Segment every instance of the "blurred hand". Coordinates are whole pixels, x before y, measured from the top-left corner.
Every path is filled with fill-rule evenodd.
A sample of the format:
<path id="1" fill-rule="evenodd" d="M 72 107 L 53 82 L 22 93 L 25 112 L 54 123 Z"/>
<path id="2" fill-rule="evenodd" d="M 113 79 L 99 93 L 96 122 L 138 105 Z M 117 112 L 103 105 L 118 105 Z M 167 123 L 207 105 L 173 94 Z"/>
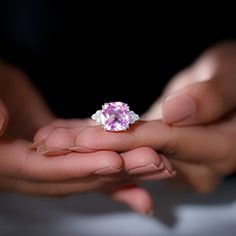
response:
<path id="1" fill-rule="evenodd" d="M 31 141 L 34 134 L 38 128 L 46 124 L 55 118 L 43 101 L 41 97 L 38 93 L 30 83 L 24 72 L 20 70 L 13 66 L 0 62 L 0 121 L 1 133 L 3 134 L 4 130 L 7 128 L 6 132 L 4 133 L 3 138 L 9 138 L 7 139 L 18 138 L 24 138 Z M 7 126 L 8 122 L 10 124 Z"/>
<path id="2" fill-rule="evenodd" d="M 236 147 L 235 143 L 236 135 L 236 115 L 235 111 L 236 103 L 236 95 L 235 91 L 236 87 L 236 44 L 229 42 L 210 49 L 205 53 L 191 66 L 176 76 L 171 82 L 164 94 L 162 99 L 158 100 L 143 117 L 151 121 L 140 121 L 133 125 L 128 131 L 116 133 L 112 132 L 107 132 L 98 127 L 89 127 L 82 132 L 73 134 L 70 143 L 81 148 L 94 151 L 103 150 L 111 150 L 123 153 L 129 152 L 138 148 L 147 146 L 161 153 L 164 161 L 165 156 L 172 162 L 177 170 L 179 178 L 178 179 L 192 186 L 196 191 L 203 192 L 208 192 L 212 190 L 223 176 L 233 173 L 236 168 Z M 167 168 L 170 175 L 175 175 L 171 168 Z M 133 166 L 136 161 L 135 157 L 130 157 Z M 163 121 L 155 119 L 162 119 Z"/>
<path id="3" fill-rule="evenodd" d="M 89 170 L 89 174 L 94 177 L 97 181 L 101 178 L 101 180 L 110 180 L 108 185 L 99 186 L 101 190 L 110 196 L 114 199 L 125 203 L 135 210 L 139 212 L 148 214 L 152 212 L 152 201 L 150 196 L 147 191 L 137 186 L 137 183 L 143 180 L 153 179 L 158 180 L 168 178 L 174 175 L 170 162 L 164 157 L 151 148 L 147 147 L 141 147 L 131 150 L 126 151 L 122 153 L 118 152 L 108 151 L 109 149 L 104 148 L 104 150 L 93 150 L 77 142 L 77 138 L 82 135 L 87 139 L 98 139 L 98 135 L 85 137 L 88 130 L 96 124 L 92 121 L 88 120 L 81 120 L 76 119 L 72 120 L 56 120 L 40 129 L 36 134 L 34 140 L 33 148 L 47 159 L 55 159 L 66 158 L 65 162 L 70 162 L 69 156 L 77 156 L 76 165 L 81 168 Z M 100 126 L 98 129 L 102 130 Z"/>
<path id="4" fill-rule="evenodd" d="M 58 120 L 51 122 L 56 119 L 49 110 L 38 93 L 33 87 L 24 73 L 12 66 L 5 64 L 0 64 L 0 129 L 1 133 L 0 144 L 0 191 L 18 191 L 37 195 L 50 196 L 60 196 L 88 191 L 97 190 L 103 191 L 114 199 L 125 203 L 138 212 L 146 214 L 152 212 L 152 200 L 149 194 L 145 190 L 140 188 L 135 184 L 137 181 L 136 177 L 132 178 L 127 178 L 129 172 L 141 178 L 149 178 L 144 174 L 152 168 L 153 170 L 151 174 L 156 178 L 165 178 L 169 174 L 161 174 L 164 167 L 162 157 L 150 148 L 143 147 L 133 151 L 127 152 L 122 155 L 118 153 L 108 150 L 96 151 L 92 151 L 85 148 L 69 146 L 68 150 L 50 150 L 47 157 L 42 142 L 35 143 L 33 147 L 37 147 L 37 151 L 33 150 L 31 140 L 36 130 L 40 129 L 36 136 L 38 139 L 45 135 L 51 134 L 51 144 L 57 141 L 63 147 L 64 140 L 70 141 L 70 135 L 64 136 L 63 129 L 73 130 L 75 132 L 82 132 L 86 127 L 91 127 L 91 122 L 84 120 Z M 50 152 L 55 156 L 49 159 Z M 138 161 L 133 163 L 134 156 Z"/>
<path id="5" fill-rule="evenodd" d="M 225 141 L 218 143 L 212 140 L 211 144 L 214 148 L 218 145 L 223 148 L 226 141 L 226 149 L 218 162 L 217 158 L 218 154 L 213 153 L 212 158 L 215 163 L 207 160 L 209 156 L 207 150 L 205 154 L 206 161 L 200 163 L 201 167 L 197 164 L 191 163 L 188 159 L 184 160 L 173 160 L 175 166 L 183 175 L 180 181 L 184 181 L 191 185 L 196 190 L 202 192 L 207 192 L 211 191 L 223 176 L 235 172 L 235 162 L 236 154 L 233 145 L 233 141 L 235 137 L 235 124 L 234 120 L 236 108 L 236 96 L 235 92 L 236 86 L 236 42 L 224 42 L 208 50 L 202 55 L 198 59 L 194 64 L 179 73 L 170 81 L 162 95 L 153 105 L 144 116 L 145 120 L 161 119 L 166 123 L 175 126 L 199 126 L 200 129 L 203 124 L 205 128 L 209 128 L 214 131 L 221 132 L 225 137 Z M 207 143 L 210 141 L 202 139 Z M 173 181 L 179 180 L 176 177 Z"/>

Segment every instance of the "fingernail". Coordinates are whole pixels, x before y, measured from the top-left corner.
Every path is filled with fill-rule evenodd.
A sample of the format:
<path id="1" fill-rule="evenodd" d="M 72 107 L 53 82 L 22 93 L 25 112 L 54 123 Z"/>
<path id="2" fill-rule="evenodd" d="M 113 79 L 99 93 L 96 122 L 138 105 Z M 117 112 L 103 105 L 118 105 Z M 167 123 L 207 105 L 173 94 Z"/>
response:
<path id="1" fill-rule="evenodd" d="M 43 145 L 44 141 L 45 140 L 42 140 L 34 142 L 31 146 L 31 148 L 36 149 L 40 146 Z"/>
<path id="2" fill-rule="evenodd" d="M 42 153 L 46 151 L 45 145 L 41 145 L 37 147 L 37 152 L 40 154 L 44 154 Z"/>
<path id="3" fill-rule="evenodd" d="M 131 175 L 138 174 L 148 173 L 151 172 L 158 171 L 164 168 L 164 165 L 161 161 L 160 165 L 157 166 L 156 164 L 152 163 L 145 166 L 138 167 L 130 170 L 128 171 L 130 175 L 131 173 Z"/>
<path id="4" fill-rule="evenodd" d="M 68 151 L 69 150 L 77 152 L 87 152 L 85 153 L 89 152 L 93 152 L 96 151 L 89 148 L 87 148 L 83 146 L 74 146 L 72 147 L 68 147 Z"/>
<path id="5" fill-rule="evenodd" d="M 174 177 L 176 173 L 176 171 L 170 171 L 166 169 L 162 170 L 164 171 L 161 171 L 158 173 L 152 175 L 148 175 L 138 178 L 141 180 L 160 180 L 168 178 Z"/>
<path id="6" fill-rule="evenodd" d="M 172 124 L 173 123 L 177 123 L 182 122 L 188 119 L 194 115 L 196 111 L 197 107 L 195 102 L 193 98 L 187 95 L 172 94 L 165 99 L 162 105 L 162 113 L 164 122 Z"/>
<path id="7" fill-rule="evenodd" d="M 70 150 L 64 149 L 60 149 L 54 148 L 56 149 L 50 149 L 48 150 L 44 149 L 43 151 L 43 148 L 40 152 L 40 154 L 42 154 L 48 156 L 64 155 L 71 152 Z"/>
<path id="8" fill-rule="evenodd" d="M 108 166 L 109 167 L 105 167 L 95 171 L 94 174 L 101 175 L 108 174 L 112 174 L 120 172 L 121 170 L 120 168 L 116 168 Z"/>

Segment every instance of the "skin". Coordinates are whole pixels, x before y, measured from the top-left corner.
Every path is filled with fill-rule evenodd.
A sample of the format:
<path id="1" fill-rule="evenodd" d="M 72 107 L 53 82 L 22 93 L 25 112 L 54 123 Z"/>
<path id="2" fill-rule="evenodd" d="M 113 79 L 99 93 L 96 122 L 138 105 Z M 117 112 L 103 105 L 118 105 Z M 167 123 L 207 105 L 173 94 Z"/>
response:
<path id="1" fill-rule="evenodd" d="M 173 176 L 175 172 L 166 160 L 170 160 L 176 169 L 178 174 L 174 181 L 179 181 L 190 186 L 195 190 L 199 192 L 205 193 L 213 190 L 220 180 L 225 176 L 234 173 L 236 169 L 236 148 L 235 144 L 236 134 L 236 95 L 235 91 L 236 85 L 236 42 L 227 42 L 214 46 L 200 56 L 196 62 L 174 77 L 169 84 L 163 94 L 143 117 L 145 120 L 137 122 L 126 132 L 106 132 L 98 126 L 89 126 L 78 131 L 78 127 L 66 127 L 62 130 L 45 128 L 41 129 L 35 136 L 36 145 L 33 147 L 43 151 L 43 155 L 58 155 L 63 151 L 84 152 L 90 153 L 105 150 L 114 151 L 121 154 L 125 162 L 124 166 L 131 179 L 133 178 L 130 166 L 134 166 L 141 160 L 136 158 L 137 152 L 140 148 L 147 147 L 158 152 L 165 166 L 165 170 L 169 175 Z M 123 196 L 126 202 L 131 202 L 129 201 L 139 194 L 135 193 L 129 195 L 129 191 L 125 191 Z M 154 161 L 145 156 L 145 166 L 150 166 Z M 146 171 L 145 175 L 150 179 L 155 178 L 150 172 Z M 142 180 L 144 176 L 137 176 L 137 179 Z M 144 207 L 146 202 L 140 204 Z"/>
<path id="2" fill-rule="evenodd" d="M 63 120 L 57 119 L 48 108 L 37 91 L 33 88 L 24 72 L 12 66 L 2 62 L 0 65 L 0 96 L 1 94 L 0 106 L 0 191 L 17 191 L 35 195 L 57 197 L 71 194 L 97 190 L 107 194 L 115 200 L 125 203 L 138 212 L 145 214 L 151 213 L 153 205 L 151 197 L 146 190 L 142 189 L 137 186 L 138 178 L 144 178 L 153 177 L 156 179 L 170 178 L 171 166 L 166 159 L 159 155 L 151 147 L 142 147 L 121 153 L 110 150 L 89 150 L 81 146 L 73 146 L 71 142 L 65 151 L 66 142 L 70 141 L 71 135 L 79 134 L 95 124 L 87 120 Z M 49 151 L 47 150 L 48 146 L 53 145 L 54 141 L 58 144 Z M 35 142 L 32 146 L 32 141 L 34 134 L 39 129 L 35 137 Z M 168 163 L 166 168 L 164 163 Z"/>

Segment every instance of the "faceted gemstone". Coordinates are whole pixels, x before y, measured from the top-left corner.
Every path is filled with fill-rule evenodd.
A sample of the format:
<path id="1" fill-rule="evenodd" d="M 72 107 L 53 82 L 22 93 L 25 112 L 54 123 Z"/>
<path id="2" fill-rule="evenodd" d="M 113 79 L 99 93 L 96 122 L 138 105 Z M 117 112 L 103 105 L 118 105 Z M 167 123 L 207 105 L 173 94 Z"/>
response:
<path id="1" fill-rule="evenodd" d="M 98 110 L 95 114 L 93 114 L 91 118 L 98 123 L 102 125 L 105 130 L 112 131 L 120 131 L 125 130 L 129 128 L 129 124 L 132 124 L 139 119 L 139 116 L 132 111 L 130 111 L 128 105 L 124 103 L 120 102 L 113 102 L 109 103 L 105 103 L 102 107 L 102 110 Z"/>
<path id="2" fill-rule="evenodd" d="M 100 121 L 103 126 L 105 130 L 114 131 L 120 131 L 125 130 L 129 127 L 131 116 L 130 118 L 130 113 L 128 105 L 124 103 L 120 102 L 113 102 L 109 103 L 105 103 L 102 107 L 102 109 L 100 112 Z"/>

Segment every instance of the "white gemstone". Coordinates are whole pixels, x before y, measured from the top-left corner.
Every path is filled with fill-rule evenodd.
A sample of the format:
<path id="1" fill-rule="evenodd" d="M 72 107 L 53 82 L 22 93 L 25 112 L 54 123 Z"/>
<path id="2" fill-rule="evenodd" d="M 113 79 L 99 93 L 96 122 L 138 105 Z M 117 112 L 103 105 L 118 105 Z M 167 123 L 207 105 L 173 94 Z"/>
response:
<path id="1" fill-rule="evenodd" d="M 91 117 L 95 122 L 100 123 L 101 123 L 101 112 L 99 109 L 96 113 L 91 116 Z"/>
<path id="2" fill-rule="evenodd" d="M 132 111 L 130 111 L 130 123 L 132 124 L 136 122 L 138 119 L 139 121 L 139 116 Z"/>

